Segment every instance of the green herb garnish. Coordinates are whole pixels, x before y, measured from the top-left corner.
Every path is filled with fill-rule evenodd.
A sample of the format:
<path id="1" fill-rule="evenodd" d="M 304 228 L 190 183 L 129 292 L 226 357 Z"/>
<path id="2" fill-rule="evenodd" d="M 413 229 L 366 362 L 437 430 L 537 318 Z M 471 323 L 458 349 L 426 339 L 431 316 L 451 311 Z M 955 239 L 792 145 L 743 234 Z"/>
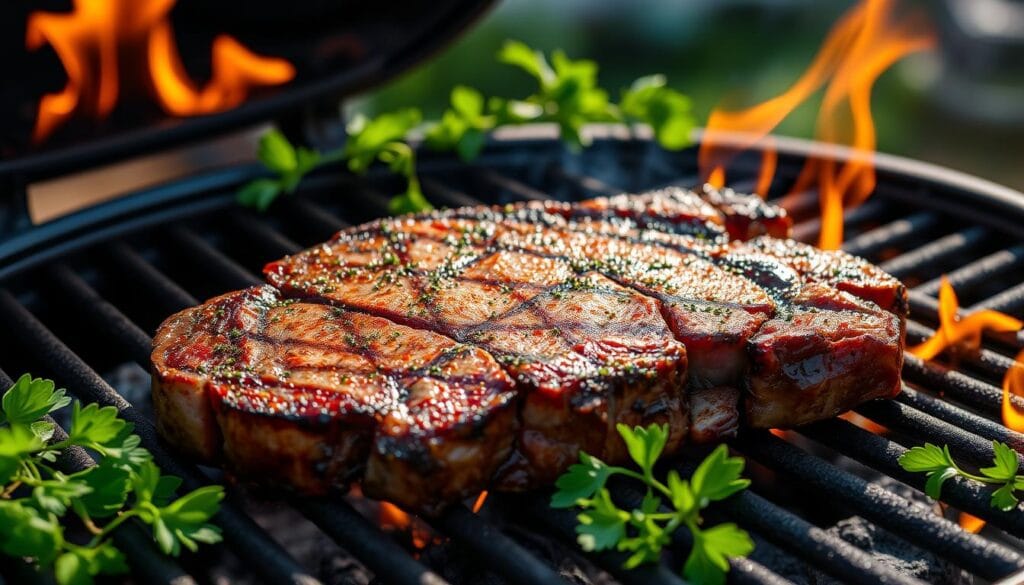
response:
<path id="1" fill-rule="evenodd" d="M 564 52 L 556 50 L 548 57 L 518 41 L 507 41 L 497 55 L 499 62 L 518 68 L 537 80 L 537 89 L 525 98 L 486 97 L 477 89 L 461 85 L 452 89 L 449 106 L 438 121 L 425 124 L 424 141 L 430 149 L 456 152 L 463 160 L 470 161 L 477 157 L 486 143 L 486 134 L 502 126 L 539 122 L 552 122 L 558 125 L 563 140 L 573 149 L 589 145 L 581 130 L 585 124 L 596 122 L 643 123 L 650 125 L 659 143 L 666 149 L 676 150 L 688 146 L 694 122 L 689 98 L 667 87 L 665 77 L 660 75 L 641 77 L 621 93 L 620 104 L 612 103 L 608 92 L 597 85 L 598 65 L 591 60 L 572 60 Z M 269 131 L 261 137 L 258 151 L 259 159 L 274 176 L 253 180 L 238 192 L 238 203 L 263 211 L 281 195 L 292 193 L 306 174 L 325 164 L 344 161 L 352 172 L 364 173 L 373 162 L 381 162 L 406 179 L 406 191 L 391 198 L 388 211 L 394 214 L 423 211 L 433 208 L 422 193 L 416 173 L 414 151 L 409 143 L 408 133 L 421 126 L 422 114 L 418 108 L 408 108 L 369 119 L 358 115 L 348 126 L 349 135 L 345 147 L 325 152 L 294 146 L 277 130 Z"/>
<path id="2" fill-rule="evenodd" d="M 994 458 L 991 466 L 978 469 L 978 474 L 970 473 L 961 468 L 953 459 L 948 446 L 939 447 L 930 443 L 912 448 L 897 460 L 904 470 L 911 472 L 922 472 L 927 474 L 925 489 L 926 494 L 934 499 L 940 499 L 942 485 L 949 479 L 957 476 L 984 483 L 1001 486 L 992 493 L 990 503 L 992 507 L 1002 511 L 1009 511 L 1015 508 L 1019 501 L 1015 492 L 1024 490 L 1024 475 L 1018 475 L 1018 456 L 1016 451 L 1004 443 L 993 441 Z"/>
<path id="3" fill-rule="evenodd" d="M 728 558 L 746 556 L 754 549 L 753 542 L 745 531 L 730 522 L 704 529 L 700 513 L 711 502 L 724 499 L 749 486 L 750 481 L 741 477 L 744 466 L 743 458 L 730 457 L 724 444 L 717 447 L 697 468 L 690 480 L 682 479 L 676 470 L 669 470 L 665 484 L 655 477 L 654 468 L 668 440 L 668 425 L 631 428 L 619 423 L 617 430 L 625 442 L 629 455 L 641 471 L 609 465 L 584 452 L 580 452 L 580 463 L 574 465 L 556 481 L 557 490 L 550 501 L 553 508 L 581 507 L 583 511 L 578 515 L 578 543 L 587 551 L 614 549 L 632 553 L 624 563 L 624 568 L 634 568 L 645 563 L 657 562 L 661 552 L 678 528 L 685 527 L 693 535 L 693 545 L 683 569 L 684 576 L 693 583 L 722 584 L 729 568 Z M 645 484 L 646 491 L 639 509 L 625 510 L 618 507 L 605 486 L 609 478 L 616 475 L 628 477 Z"/>
<path id="4" fill-rule="evenodd" d="M 183 481 L 178 477 L 162 475 L 131 425 L 118 417 L 116 408 L 74 402 L 68 438 L 50 444 L 57 426 L 43 417 L 72 403 L 70 398 L 50 380 L 34 379 L 26 373 L 3 396 L 0 411 L 0 553 L 31 559 L 41 567 L 52 568 L 57 582 L 62 585 L 92 584 L 94 576 L 125 573 L 128 569 L 123 554 L 112 544 L 111 534 L 120 524 L 133 519 L 150 527 L 155 541 L 165 554 L 178 555 L 182 546 L 195 551 L 200 543 L 215 543 L 221 541 L 220 530 L 207 522 L 217 512 L 224 495 L 222 486 L 202 487 L 175 500 L 173 496 Z M 83 447 L 100 456 L 98 465 L 68 475 L 53 467 L 61 450 L 74 446 Z M 89 534 L 79 540 L 65 532 L 65 522 L 75 516 Z"/>

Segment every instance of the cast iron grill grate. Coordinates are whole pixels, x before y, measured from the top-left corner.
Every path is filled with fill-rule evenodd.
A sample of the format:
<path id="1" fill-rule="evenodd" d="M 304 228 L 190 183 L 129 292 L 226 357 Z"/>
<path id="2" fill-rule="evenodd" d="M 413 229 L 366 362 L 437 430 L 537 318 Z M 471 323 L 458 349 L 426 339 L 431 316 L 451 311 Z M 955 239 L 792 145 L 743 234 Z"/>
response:
<path id="1" fill-rule="evenodd" d="M 394 178 L 380 172 L 359 180 L 333 168 L 309 178 L 298 196 L 282 202 L 265 216 L 237 209 L 232 204 L 235 188 L 259 170 L 239 166 L 153 189 L 0 243 L 0 320 L 6 332 L 0 346 L 0 368 L 11 375 L 25 371 L 52 377 L 83 401 L 118 406 L 165 471 L 184 477 L 188 489 L 220 478 L 181 459 L 159 442 L 144 407 L 131 404 L 98 374 L 132 361 L 148 371 L 151 333 L 166 315 L 213 295 L 259 282 L 262 263 L 326 239 L 336 230 L 386 213 L 385 195 L 398 189 Z M 754 487 L 712 510 L 711 519 L 737 522 L 787 562 L 810 566 L 841 581 L 856 583 L 921 583 L 872 559 L 866 551 L 824 529 L 829 510 L 842 509 L 986 581 L 996 581 L 1024 571 L 1024 511 L 993 512 L 987 490 L 957 479 L 946 484 L 944 502 L 990 522 L 985 535 L 969 534 L 890 480 L 923 489 L 923 476 L 902 471 L 895 460 L 910 447 L 925 442 L 949 444 L 955 455 L 977 462 L 991 457 L 991 440 L 1000 440 L 1024 451 L 1024 436 L 1001 425 L 999 380 L 1023 344 L 1019 336 L 988 340 L 982 355 L 951 365 L 932 364 L 907 356 L 904 392 L 895 400 L 863 405 L 856 412 L 889 430 L 881 436 L 839 419 L 817 423 L 780 438 L 768 433 L 746 433 L 731 445 L 749 460 Z M 875 261 L 912 287 L 908 344 L 917 342 L 936 325 L 938 275 L 948 273 L 965 306 L 988 306 L 1020 315 L 1024 305 L 1024 237 L 1013 229 L 1024 220 L 1024 195 L 1015 205 L 1008 190 L 922 165 L 887 159 L 879 161 L 879 186 L 871 202 L 846 214 L 847 250 Z M 696 185 L 695 151 L 673 154 L 660 151 L 648 139 L 607 135 L 600 127 L 594 147 L 578 155 L 569 154 L 541 128 L 495 141 L 476 164 L 426 156 L 420 164 L 424 187 L 433 202 L 450 206 L 545 198 L 568 200 L 675 184 Z M 573 512 L 549 510 L 544 494 L 490 496 L 496 514 L 477 515 L 457 505 L 431 525 L 511 583 L 563 583 L 562 575 L 513 536 L 518 525 L 572 544 Z M 443 583 L 443 579 L 344 499 L 297 499 L 290 504 L 383 581 L 390 583 Z M 318 579 L 246 513 L 242 495 L 232 488 L 217 522 L 224 528 L 225 546 L 256 579 L 276 583 L 318 583 Z M 201 572 L 202 556 L 177 563 L 162 558 L 129 528 L 119 534 L 140 582 L 189 584 Z M 671 563 L 625 572 L 618 553 L 588 555 L 589 560 L 624 583 L 680 583 L 676 569 L 690 544 L 683 535 L 672 544 Z M 783 141 L 772 195 L 787 192 L 812 144 Z M 787 583 L 787 579 L 771 564 L 743 559 L 732 562 L 731 583 Z M 812 193 L 787 201 L 797 220 L 796 236 L 813 242 L 818 229 Z M 738 158 L 731 173 L 737 190 L 750 189 L 758 160 L 754 153 Z M 62 463 L 73 469 L 92 463 L 87 453 L 70 451 Z M 626 501 L 641 495 L 616 485 L 615 496 Z M 0 387 L 11 383 L 0 373 Z M 674 463 L 687 472 L 686 460 Z"/>

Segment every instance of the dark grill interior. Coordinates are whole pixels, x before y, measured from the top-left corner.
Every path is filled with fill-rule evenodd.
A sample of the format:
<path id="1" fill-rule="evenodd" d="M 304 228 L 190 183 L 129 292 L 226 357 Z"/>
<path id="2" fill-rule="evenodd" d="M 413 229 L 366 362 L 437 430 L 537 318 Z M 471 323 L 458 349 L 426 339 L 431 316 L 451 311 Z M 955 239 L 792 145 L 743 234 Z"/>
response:
<path id="1" fill-rule="evenodd" d="M 259 282 L 262 263 L 322 241 L 341 227 L 385 214 L 387 194 L 400 188 L 395 179 L 381 172 L 359 180 L 334 168 L 311 177 L 297 195 L 262 216 L 233 206 L 234 189 L 259 170 L 243 166 L 188 179 L 152 190 L 0 242 L 0 319 L 5 331 L 0 352 L 0 387 L 24 371 L 54 378 L 80 400 L 119 407 L 165 472 L 184 477 L 186 490 L 221 478 L 182 460 L 156 438 L 148 408 L 148 392 L 135 390 L 131 403 L 103 377 L 129 361 L 149 370 L 150 334 L 166 315 L 213 295 Z M 747 460 L 754 487 L 713 509 L 709 521 L 734 521 L 753 533 L 759 549 L 752 558 L 732 562 L 731 583 L 785 583 L 806 566 L 848 583 L 917 583 L 825 528 L 853 514 L 983 580 L 997 581 L 1024 570 L 1019 537 L 1024 537 L 1024 511 L 1001 513 L 989 508 L 989 490 L 958 479 L 945 484 L 944 502 L 990 522 L 984 536 L 970 534 L 922 503 L 921 495 L 887 478 L 921 489 L 925 476 L 903 472 L 895 460 L 910 447 L 926 441 L 950 446 L 955 456 L 978 464 L 990 458 L 992 439 L 1024 450 L 1024 437 L 999 423 L 1002 376 L 1023 344 L 1019 336 L 990 340 L 981 354 L 944 367 L 907 356 L 904 391 L 896 400 L 866 404 L 856 412 L 889 430 L 883 437 L 839 419 L 814 424 L 780 438 L 768 433 L 747 433 L 731 444 Z M 988 306 L 1020 316 L 1024 308 L 1024 240 L 1013 236 L 1024 212 L 1000 201 L 995 187 L 897 162 L 880 164 L 878 192 L 868 204 L 847 213 L 847 250 L 871 259 L 912 287 L 909 343 L 916 343 L 935 328 L 939 275 L 948 273 L 964 306 Z M 426 155 L 420 164 L 424 189 L 435 204 L 451 206 L 539 198 L 574 199 L 673 184 L 696 184 L 695 150 L 666 154 L 646 139 L 604 137 L 576 156 L 536 129 L 534 135 L 496 141 L 474 165 Z M 480 515 L 458 506 L 430 523 L 454 548 L 508 583 L 561 583 L 566 576 L 535 551 L 529 534 L 549 535 L 573 548 L 574 513 L 548 509 L 545 494 L 491 495 Z M 385 583 L 460 582 L 428 549 L 416 555 L 362 514 L 356 497 L 297 501 L 290 504 Z M 264 530 L 246 512 L 249 496 L 234 488 L 217 521 L 224 529 L 225 547 L 254 579 L 269 582 L 318 583 L 314 568 L 301 565 L 278 541 L 284 535 Z M 213 551 L 171 562 L 160 558 L 132 526 L 118 533 L 140 583 L 205 582 Z M 620 553 L 588 555 L 587 560 L 624 583 L 681 583 L 678 570 L 690 542 L 681 534 L 664 564 L 623 572 Z M 771 195 L 783 195 L 798 173 L 806 145 L 784 143 Z M 815 193 L 790 198 L 800 240 L 813 241 L 817 233 Z M 736 160 L 730 177 L 738 190 L 750 189 L 759 159 L 753 152 Z M 71 451 L 62 462 L 69 468 L 92 464 L 87 453 Z M 624 501 L 641 497 L 628 486 L 616 485 L 613 493 Z M 674 463 L 686 474 L 692 464 L 685 458 Z"/>

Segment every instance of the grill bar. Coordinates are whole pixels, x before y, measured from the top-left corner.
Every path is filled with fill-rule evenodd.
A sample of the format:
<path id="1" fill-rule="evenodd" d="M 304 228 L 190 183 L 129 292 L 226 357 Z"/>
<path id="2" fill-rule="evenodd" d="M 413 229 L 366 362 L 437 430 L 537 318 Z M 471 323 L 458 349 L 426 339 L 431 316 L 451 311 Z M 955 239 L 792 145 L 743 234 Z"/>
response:
<path id="1" fill-rule="evenodd" d="M 843 540 L 813 525 L 802 518 L 783 509 L 751 490 L 747 490 L 719 504 L 727 514 L 769 538 L 775 543 L 811 562 L 820 569 L 843 581 L 868 585 L 879 583 L 914 584 L 922 582 L 901 574 L 873 560 L 870 556 Z"/>
<path id="2" fill-rule="evenodd" d="M 176 283 L 170 280 L 151 263 L 147 261 L 133 249 L 121 242 L 116 242 L 107 247 L 106 253 L 113 261 L 117 269 L 133 282 L 143 285 L 151 296 L 155 298 L 167 311 L 176 312 L 185 308 L 198 304 L 198 300 L 187 292 Z"/>
<path id="3" fill-rule="evenodd" d="M 187 258 L 203 258 L 202 264 L 207 274 L 226 287 L 243 288 L 260 284 L 263 282 L 244 269 L 215 247 L 190 229 L 180 226 L 174 226 L 168 230 L 168 234 L 172 241 Z"/>
<path id="4" fill-rule="evenodd" d="M 881 200 L 870 200 L 844 215 L 844 228 L 848 229 L 855 225 L 873 220 L 885 213 L 887 206 Z M 807 242 L 814 240 L 820 235 L 821 221 L 819 215 L 794 225 L 792 237 L 797 240 Z M 809 200 L 811 205 L 817 206 L 818 199 L 815 197 Z M 792 213 L 800 213 L 801 209 L 792 209 Z M 810 209 L 805 209 L 804 211 L 810 211 Z"/>
<path id="5" fill-rule="evenodd" d="M 982 282 L 999 277 L 1008 271 L 1016 269 L 1024 265 L 1024 245 L 1019 244 L 1009 248 L 995 252 L 950 272 L 946 275 L 954 289 L 960 291 L 967 291 Z M 937 295 L 941 282 L 941 278 L 934 278 L 914 288 L 917 292 L 931 296 Z"/>
<path id="6" fill-rule="evenodd" d="M 969 355 L 962 358 L 964 362 L 981 369 L 989 376 L 993 378 L 1002 378 L 1008 368 L 1012 366 L 1013 360 L 996 352 L 983 348 L 977 355 Z M 907 326 L 908 338 L 923 340 L 932 336 L 936 331 L 913 321 L 908 321 Z M 921 362 L 920 358 L 909 354 L 906 359 L 914 361 L 914 368 L 918 367 Z M 935 367 L 934 364 L 926 364 L 930 367 Z"/>
<path id="7" fill-rule="evenodd" d="M 332 499 L 329 503 L 322 499 L 298 499 L 293 502 L 299 510 L 322 530 L 347 550 L 356 556 L 386 582 L 415 584 L 416 585 L 444 585 L 446 581 L 413 559 L 396 543 L 388 538 L 346 502 Z"/>
<path id="8" fill-rule="evenodd" d="M 935 213 L 924 211 L 894 221 L 859 235 L 843 244 L 842 248 L 849 253 L 860 256 L 872 256 L 884 248 L 897 246 L 937 226 L 940 218 Z"/>
<path id="9" fill-rule="evenodd" d="M 741 437 L 737 444 L 742 451 L 771 468 L 787 472 L 805 484 L 822 491 L 824 495 L 853 509 L 860 515 L 913 543 L 935 552 L 964 568 L 986 579 L 995 579 L 1024 567 L 1024 558 L 1003 546 L 963 531 L 954 524 L 942 519 L 873 483 L 865 481 L 766 433 Z"/>
<path id="10" fill-rule="evenodd" d="M 980 302 L 967 309 L 968 312 L 982 308 L 986 308 L 1012 314 L 1018 314 L 1024 307 L 1024 282 L 1008 289 L 994 296 Z"/>
<path id="11" fill-rule="evenodd" d="M 937 264 L 950 255 L 968 250 L 980 244 L 987 235 L 987 230 L 981 227 L 973 227 L 943 237 L 890 260 L 879 264 L 880 268 L 895 277 L 900 278 L 904 277 L 915 271 L 926 269 Z"/>
<path id="12" fill-rule="evenodd" d="M 450 207 L 456 207 L 476 205 L 478 202 L 470 196 L 459 190 L 450 187 L 439 181 L 428 176 L 426 176 L 421 179 L 422 186 L 425 193 L 430 200 L 442 205 L 446 205 Z"/>
<path id="13" fill-rule="evenodd" d="M 861 429 L 846 421 L 836 419 L 813 424 L 800 429 L 800 433 L 844 454 L 878 471 L 923 491 L 926 481 L 924 474 L 905 472 L 896 462 L 908 449 L 896 442 Z M 990 506 L 991 489 L 987 489 L 975 482 L 954 478 L 943 485 L 943 499 L 955 506 L 1016 535 L 1024 534 L 1024 511 L 998 512 Z"/>
<path id="14" fill-rule="evenodd" d="M 152 340 L 145 332 L 97 293 L 85 280 L 63 264 L 56 264 L 48 269 L 48 275 L 55 286 L 46 288 L 47 291 L 58 291 L 63 299 L 68 299 L 74 307 L 77 313 L 85 316 L 93 328 L 113 338 L 132 359 L 144 369 L 148 369 Z"/>
<path id="15" fill-rule="evenodd" d="M 1000 413 L 1002 393 L 1001 389 L 981 381 L 955 370 L 951 370 L 926 362 L 908 354 L 904 363 L 903 374 L 906 379 L 947 395 L 991 418 L 998 419 Z M 1021 401 L 1013 397 L 1014 404 L 1020 405 Z"/>
<path id="16" fill-rule="evenodd" d="M 857 409 L 857 412 L 883 425 L 896 430 L 911 433 L 915 436 L 933 442 L 945 443 L 955 452 L 963 453 L 978 463 L 990 462 L 993 455 L 992 442 L 965 431 L 959 427 L 936 418 L 896 401 L 877 401 L 863 405 Z M 1018 454 L 1018 460 L 1024 463 L 1024 455 Z"/>
<path id="17" fill-rule="evenodd" d="M 493 562 L 497 574 L 521 585 L 529 585 L 543 583 L 557 584 L 566 582 L 557 573 L 539 560 L 494 526 L 482 520 L 462 505 L 456 505 L 448 509 L 434 524 L 444 532 L 451 536 L 480 556 Z"/>
<path id="18" fill-rule="evenodd" d="M 1024 451 L 1024 435 L 992 421 L 951 405 L 944 401 L 916 391 L 908 386 L 904 385 L 902 392 L 896 399 L 906 405 L 975 435 L 991 440 L 997 440 L 1003 442 L 1020 451 Z"/>

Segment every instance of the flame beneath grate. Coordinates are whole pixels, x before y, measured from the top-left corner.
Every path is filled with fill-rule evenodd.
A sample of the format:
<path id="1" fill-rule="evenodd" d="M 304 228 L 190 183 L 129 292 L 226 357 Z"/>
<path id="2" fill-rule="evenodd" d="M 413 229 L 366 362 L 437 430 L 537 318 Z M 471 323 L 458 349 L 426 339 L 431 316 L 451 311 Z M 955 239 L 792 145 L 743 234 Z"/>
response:
<path id="1" fill-rule="evenodd" d="M 973 534 L 979 533 L 985 525 L 986 521 L 970 514 L 964 512 L 960 512 L 958 518 L 958 524 L 965 530 Z"/>
<path id="2" fill-rule="evenodd" d="M 1003 390 L 1001 412 L 1004 424 L 1015 431 L 1024 432 L 1024 413 L 1015 406 L 1011 400 L 1011 396 L 1024 396 L 1024 352 L 1021 352 L 1008 370 L 1003 381 Z"/>
<path id="3" fill-rule="evenodd" d="M 1020 331 L 1024 325 L 1023 321 L 995 310 L 977 310 L 963 317 L 958 316 L 959 304 L 955 291 L 947 278 L 942 276 L 939 294 L 939 327 L 933 335 L 922 343 L 907 349 L 911 354 L 926 360 L 931 360 L 948 350 L 956 356 L 963 353 L 976 353 L 981 349 L 982 336 L 984 332 L 1009 333 Z M 1013 404 L 1011 396 L 1024 396 L 1024 352 L 1021 352 L 1004 375 L 1001 412 L 1004 425 L 1015 431 L 1024 432 L 1024 413 Z"/>
<path id="4" fill-rule="evenodd" d="M 419 519 L 408 514 L 397 506 L 386 501 L 380 501 L 378 523 L 381 528 L 387 531 L 404 532 L 408 534 L 412 545 L 416 550 L 422 550 L 431 542 L 432 534 L 429 528 Z"/>
<path id="5" fill-rule="evenodd" d="M 176 0 L 75 0 L 73 11 L 66 13 L 33 12 L 27 21 L 26 42 L 28 50 L 36 50 L 48 44 L 56 51 L 69 80 L 62 91 L 44 96 L 40 100 L 33 136 L 35 142 L 41 142 L 76 114 L 101 120 L 109 116 L 122 95 L 134 91 L 148 91 L 168 114 L 180 116 L 192 116 L 218 112 L 242 104 L 253 88 L 285 84 L 295 76 L 294 66 L 282 59 L 256 55 L 228 35 L 219 35 L 212 45 L 212 77 L 204 87 L 198 88 L 185 71 L 178 53 L 169 16 Z"/>
<path id="6" fill-rule="evenodd" d="M 819 158 L 808 158 L 792 191 L 801 193 L 816 183 L 819 191 L 822 223 L 819 245 L 826 249 L 837 249 L 843 241 L 843 209 L 864 203 L 873 191 L 876 183 L 872 152 L 876 145 L 876 134 L 870 106 L 871 90 L 879 76 L 907 54 L 934 47 L 934 35 L 915 17 L 892 23 L 893 0 L 864 0 L 842 17 L 830 32 L 814 60 L 801 77 L 784 93 L 750 108 L 732 112 L 717 107 L 709 118 L 698 158 L 702 176 L 715 187 L 724 186 L 726 178 L 725 167 L 737 152 L 760 144 L 763 149 L 762 165 L 757 182 L 757 193 L 767 194 L 777 163 L 776 149 L 765 137 L 794 110 L 827 84 L 816 124 L 816 137 L 827 143 L 839 143 L 851 145 L 858 155 L 839 165 L 827 152 Z M 743 134 L 739 140 L 723 144 L 725 135 Z"/>
<path id="7" fill-rule="evenodd" d="M 994 332 L 1014 332 L 1020 330 L 1024 324 L 1019 320 L 994 310 L 982 310 L 974 311 L 962 318 L 958 315 L 959 303 L 955 292 L 947 278 L 942 277 L 939 293 L 939 316 L 940 324 L 934 335 L 924 342 L 908 349 L 912 354 L 926 360 L 932 360 L 947 349 L 957 352 L 977 353 L 981 346 L 982 334 L 987 331 Z"/>

